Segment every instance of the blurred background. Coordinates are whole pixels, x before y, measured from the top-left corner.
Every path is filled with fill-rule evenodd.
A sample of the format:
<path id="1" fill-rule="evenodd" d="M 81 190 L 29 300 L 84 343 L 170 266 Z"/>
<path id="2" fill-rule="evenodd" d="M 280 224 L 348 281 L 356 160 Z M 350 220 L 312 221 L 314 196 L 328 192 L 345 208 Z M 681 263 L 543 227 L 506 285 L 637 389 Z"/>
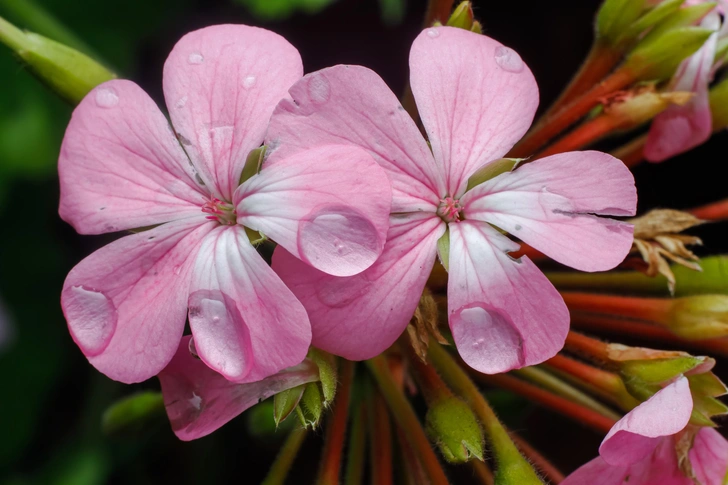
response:
<path id="1" fill-rule="evenodd" d="M 57 216 L 58 192 L 56 165 L 61 140 L 72 110 L 23 69 L 4 46 L 0 46 L 0 484 L 66 484 L 259 483 L 286 432 L 274 431 L 269 407 L 258 406 L 212 435 L 189 444 L 176 440 L 163 414 L 133 433 L 104 434 L 101 424 L 103 412 L 114 401 L 141 389 L 159 389 L 156 379 L 133 387 L 110 381 L 90 366 L 70 338 L 58 302 L 64 276 L 78 261 L 117 236 L 79 236 Z M 426 0 L 33 0 L 49 17 L 36 19 L 40 24 L 66 28 L 57 35 L 73 34 L 77 42 L 123 77 L 136 81 L 162 105 L 161 77 L 163 62 L 174 44 L 186 32 L 217 23 L 240 23 L 262 26 L 284 35 L 301 52 L 306 72 L 341 63 L 366 65 L 378 72 L 395 92 L 401 93 L 406 82 L 409 46 L 421 28 Z M 583 59 L 591 43 L 593 17 L 600 0 L 545 2 L 541 0 L 475 1 L 474 10 L 486 33 L 518 51 L 538 79 L 544 108 L 553 100 Z M 640 193 L 640 213 L 654 207 L 688 208 L 726 197 L 725 178 L 717 176 L 728 162 L 728 137 L 723 132 L 698 149 L 660 165 L 643 164 L 635 170 Z M 506 423 L 527 438 L 566 473 L 595 455 L 601 437 L 506 393 L 491 390 L 489 396 Z M 290 483 L 308 483 L 316 468 L 321 431 L 309 437 Z M 705 240 L 701 255 L 728 251 L 725 225 L 708 225 L 691 232 Z M 29 0 L 0 0 L 0 15 L 22 28 L 39 29 L 25 21 Z"/>

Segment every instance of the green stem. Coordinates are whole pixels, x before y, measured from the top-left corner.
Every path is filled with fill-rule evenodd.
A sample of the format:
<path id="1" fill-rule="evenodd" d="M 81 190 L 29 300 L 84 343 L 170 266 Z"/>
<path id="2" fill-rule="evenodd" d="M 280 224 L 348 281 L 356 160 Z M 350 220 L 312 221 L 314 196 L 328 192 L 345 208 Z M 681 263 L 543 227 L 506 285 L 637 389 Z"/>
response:
<path id="1" fill-rule="evenodd" d="M 0 41 L 11 49 L 15 51 L 21 50 L 25 44 L 25 34 L 19 29 L 1 17 L 0 18 Z"/>
<path id="2" fill-rule="evenodd" d="M 636 292 L 668 295 L 669 292 L 666 279 L 661 276 L 652 278 L 635 271 L 617 271 L 615 272 L 592 273 L 570 272 L 550 272 L 546 273 L 547 278 L 559 289 L 572 289 L 581 291 L 588 290 L 610 290 L 628 293 Z"/>
<path id="3" fill-rule="evenodd" d="M 366 423 L 367 413 L 365 404 L 360 403 L 353 414 L 353 418 L 352 427 L 349 439 L 345 480 L 345 485 L 361 485 L 364 472 L 364 468 L 366 445 Z"/>
<path id="4" fill-rule="evenodd" d="M 267 475 L 260 485 L 283 485 L 286 481 L 287 476 L 305 438 L 307 433 L 306 429 L 302 428 L 294 428 L 290 433 L 280 450 Z"/>
<path id="5" fill-rule="evenodd" d="M 354 362 L 341 358 L 340 377 L 341 381 L 338 388 L 331 415 L 327 426 L 321 463 L 317 480 L 317 485 L 338 485 L 339 481 L 342 457 L 348 418 L 348 411 L 354 372 Z"/>

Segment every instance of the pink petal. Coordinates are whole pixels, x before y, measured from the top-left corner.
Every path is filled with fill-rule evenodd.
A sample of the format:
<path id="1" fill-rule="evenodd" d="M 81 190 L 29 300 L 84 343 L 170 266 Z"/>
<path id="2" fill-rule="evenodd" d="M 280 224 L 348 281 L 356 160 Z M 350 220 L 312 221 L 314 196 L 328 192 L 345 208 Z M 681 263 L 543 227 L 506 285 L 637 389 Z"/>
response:
<path id="1" fill-rule="evenodd" d="M 201 361 L 190 354 L 189 348 L 190 336 L 185 336 L 182 340 L 174 357 L 166 368 L 158 375 L 161 385 L 166 409 L 172 428 L 179 439 L 187 441 L 208 435 L 259 402 L 275 394 L 319 379 L 318 368 L 309 360 L 257 382 L 242 384 L 231 382 L 213 371 Z"/>
<path id="2" fill-rule="evenodd" d="M 184 328 L 191 266 L 201 240 L 215 226 L 198 217 L 166 224 L 150 230 L 124 237 L 96 251 L 73 268 L 66 279 L 61 298 L 62 307 L 72 336 L 91 364 L 110 378 L 127 383 L 140 382 L 157 374 L 169 361 L 175 352 Z"/>
<path id="3" fill-rule="evenodd" d="M 625 467 L 617 467 L 607 464 L 600 456 L 583 465 L 568 476 L 560 483 L 562 485 L 648 485 L 646 484 L 634 483 L 631 478 L 625 480 L 630 474 L 629 468 Z"/>
<path id="4" fill-rule="evenodd" d="M 672 106 L 656 117 L 651 125 L 644 151 L 647 161 L 660 162 L 703 144 L 712 135 L 712 117 L 709 103 L 708 88 L 712 78 L 712 68 L 717 46 L 718 32 L 714 32 L 696 53 L 684 60 L 674 77 L 671 87 L 673 91 L 693 91 L 695 95 L 685 106 Z M 703 25 L 717 30 L 721 24 L 718 14 L 714 12 L 703 20 Z"/>
<path id="5" fill-rule="evenodd" d="M 560 295 L 536 266 L 526 256 L 514 261 L 507 253 L 517 250 L 519 246 L 485 223 L 469 220 L 449 224 L 450 244 L 448 292 L 448 307 L 450 327 L 460 355 L 467 364 L 481 372 L 493 374 L 540 363 L 556 354 L 563 346 L 569 326 L 569 313 Z"/>
<path id="6" fill-rule="evenodd" d="M 179 134 L 187 152 L 200 171 L 203 179 L 215 196 L 223 200 L 231 201 L 248 153 L 262 144 L 268 121 L 278 101 L 285 96 L 289 87 L 303 75 L 302 63 L 298 51 L 279 35 L 264 29 L 239 25 L 218 25 L 201 29 L 187 34 L 175 45 L 164 66 L 164 92 L 172 123 Z"/>
<path id="7" fill-rule="evenodd" d="M 525 134 L 532 122 L 538 103 L 538 88 L 531 72 L 515 51 L 486 36 L 451 27 L 433 27 L 423 31 L 412 45 L 410 56 L 411 84 L 413 93 L 436 160 L 446 172 L 448 195 L 458 197 L 465 191 L 468 177 L 483 164 L 501 158 Z"/>
<path id="8" fill-rule="evenodd" d="M 388 227 L 391 204 L 391 187 L 385 172 L 365 150 L 354 146 L 336 145 L 323 145 L 318 147 L 298 152 L 269 166 L 264 164 L 262 171 L 241 185 L 235 195 L 239 223 L 262 232 L 295 256 L 322 271 L 337 276 L 349 276 L 359 273 L 373 264 L 382 252 Z"/>
<path id="9" fill-rule="evenodd" d="M 199 214 L 207 196 L 205 188 L 195 181 L 195 173 L 164 115 L 146 93 L 132 81 L 114 80 L 98 86 L 85 97 L 75 110 L 66 131 L 59 159 L 59 172 L 61 195 L 59 212 L 62 218 L 83 234 L 97 234 L 155 225 Z"/>
<path id="10" fill-rule="evenodd" d="M 610 464 L 624 466 L 635 463 L 649 455 L 656 447 L 661 437 L 673 435 L 682 430 L 688 423 L 692 412 L 693 404 L 687 378 L 681 376 L 679 379 L 657 392 L 652 397 L 635 408 L 616 423 L 604 439 L 599 450 L 601 457 Z"/>
<path id="11" fill-rule="evenodd" d="M 728 469 L 728 441 L 717 430 L 705 427 L 700 429 L 695 438 L 692 449 L 689 452 L 689 457 L 692 468 L 699 483 L 703 485 L 722 485 Z"/>
<path id="12" fill-rule="evenodd" d="M 592 215 L 631 215 L 635 213 L 637 197 L 633 176 L 623 163 L 611 156 L 600 152 L 587 151 L 563 153 L 535 161 L 478 185 L 464 195 L 461 200 L 466 218 L 486 221 L 515 236 L 559 262 L 582 271 L 600 271 L 610 269 L 621 263 L 630 250 L 633 239 L 633 227 L 629 224 Z"/>
<path id="13" fill-rule="evenodd" d="M 305 357 L 311 341 L 310 324 L 303 306 L 255 250 L 241 226 L 220 226 L 206 237 L 200 248 L 192 275 L 189 300 L 189 320 L 197 353 L 208 366 L 228 379 L 237 382 L 254 382 L 270 376 L 290 366 L 300 363 Z"/>
<path id="14" fill-rule="evenodd" d="M 358 275 L 342 278 L 328 275 L 304 264 L 280 247 L 274 252 L 273 268 L 305 306 L 311 320 L 314 346 L 351 360 L 363 360 L 376 356 L 391 346 L 404 330 L 416 308 L 435 259 L 437 241 L 446 228 L 444 222 L 431 214 L 418 213 L 403 215 L 393 215 L 386 245 L 381 256 L 373 266 Z"/>
<path id="15" fill-rule="evenodd" d="M 360 66 L 339 65 L 309 74 L 294 85 L 290 91 L 291 99 L 282 100 L 273 114 L 265 142 L 274 149 L 267 163 L 272 163 L 297 151 L 325 144 L 352 144 L 367 149 L 386 171 L 392 181 L 393 197 L 393 212 L 406 212 L 428 210 L 433 213 L 445 191 L 443 176 L 417 126 L 385 83 L 375 72 Z"/>

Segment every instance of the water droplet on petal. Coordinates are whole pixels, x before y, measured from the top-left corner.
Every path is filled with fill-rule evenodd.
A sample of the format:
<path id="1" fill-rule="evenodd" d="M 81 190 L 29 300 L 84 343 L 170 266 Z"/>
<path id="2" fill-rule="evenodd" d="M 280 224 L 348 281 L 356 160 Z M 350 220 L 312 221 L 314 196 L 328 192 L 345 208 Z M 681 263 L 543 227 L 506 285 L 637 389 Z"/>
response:
<path id="1" fill-rule="evenodd" d="M 517 73 L 522 71 L 525 65 L 518 53 L 508 47 L 502 46 L 498 46 L 495 50 L 495 61 L 501 68 L 508 72 Z"/>
<path id="2" fill-rule="evenodd" d="M 186 96 L 184 96 L 177 101 L 175 105 L 176 108 L 179 109 L 183 108 L 185 106 L 188 99 L 188 97 Z"/>
<path id="3" fill-rule="evenodd" d="M 111 299 L 101 292 L 89 289 L 82 286 L 72 286 L 64 290 L 62 298 L 62 305 L 69 324 L 69 328 L 75 340 L 86 356 L 97 355 L 104 351 L 113 335 L 117 324 L 118 316 L 116 308 Z"/>
<path id="4" fill-rule="evenodd" d="M 192 397 L 188 399 L 188 403 L 197 411 L 201 410 L 202 404 L 202 398 L 194 392 L 193 391 L 192 396 Z"/>
<path id="5" fill-rule="evenodd" d="M 175 275 L 179 275 L 181 272 L 182 267 L 181 265 L 177 265 L 173 267 L 173 272 Z"/>
<path id="6" fill-rule="evenodd" d="M 320 270 L 335 276 L 349 276 L 359 273 L 368 267 L 378 258 L 382 245 L 378 233 L 371 221 L 356 210 L 346 206 L 330 206 L 314 212 L 304 219 L 299 227 L 298 248 L 303 260 Z"/>
<path id="7" fill-rule="evenodd" d="M 315 74 L 309 79 L 308 88 L 309 96 L 314 103 L 321 104 L 325 103 L 330 98 L 330 83 L 322 74 Z"/>
<path id="8" fill-rule="evenodd" d="M 98 106 L 104 108 L 111 108 L 117 105 L 119 101 L 119 98 L 117 93 L 113 88 L 109 87 L 103 87 L 97 89 L 95 93 L 95 100 Z"/>
<path id="9" fill-rule="evenodd" d="M 519 332 L 513 325 L 509 316 L 495 309 L 489 309 L 486 304 L 475 303 L 462 307 L 451 314 L 450 319 L 451 328 L 459 352 L 464 361 L 477 370 L 491 374 L 503 372 L 522 366 L 523 361 L 523 340 Z"/>
<path id="10" fill-rule="evenodd" d="M 195 53 L 191 53 L 188 57 L 188 63 L 193 65 L 197 65 L 201 64 L 204 60 L 204 58 L 200 53 L 196 52 Z"/>
<path id="11" fill-rule="evenodd" d="M 440 34 L 437 28 L 430 28 L 428 29 L 427 30 L 427 35 L 431 38 L 437 38 Z"/>
<path id="12" fill-rule="evenodd" d="M 244 78 L 243 83 L 243 87 L 246 89 L 251 89 L 256 83 L 256 77 L 253 75 L 249 75 Z"/>

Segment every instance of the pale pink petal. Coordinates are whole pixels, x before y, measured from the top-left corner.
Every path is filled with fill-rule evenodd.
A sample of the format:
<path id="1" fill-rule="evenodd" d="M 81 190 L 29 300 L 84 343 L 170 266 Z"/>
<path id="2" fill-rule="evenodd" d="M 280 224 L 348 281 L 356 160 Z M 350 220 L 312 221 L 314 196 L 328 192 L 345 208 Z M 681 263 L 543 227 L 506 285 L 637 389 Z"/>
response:
<path id="1" fill-rule="evenodd" d="M 257 382 L 242 384 L 229 381 L 209 368 L 200 360 L 193 357 L 188 348 L 191 337 L 185 336 L 182 340 L 174 357 L 166 368 L 158 375 L 161 385 L 166 410 L 173 430 L 179 439 L 187 441 L 208 435 L 259 402 L 275 394 L 319 379 L 318 369 L 313 362 L 306 360 L 295 366 Z"/>
<path id="2" fill-rule="evenodd" d="M 715 429 L 705 427 L 700 429 L 695 438 L 692 449 L 689 452 L 690 463 L 696 478 L 701 485 L 723 485 L 728 469 L 728 441 Z"/>
<path id="3" fill-rule="evenodd" d="M 638 462 L 650 454 L 655 448 L 659 442 L 661 437 L 672 435 L 682 430 L 688 423 L 693 407 L 693 403 L 687 378 L 682 377 L 659 391 L 631 411 L 616 423 L 604 439 L 599 450 L 601 457 L 610 464 L 624 466 Z"/>
<path id="4" fill-rule="evenodd" d="M 207 365 L 230 380 L 238 382 L 252 382 L 260 380 L 301 362 L 305 357 L 311 341 L 310 325 L 305 310 L 301 304 L 257 252 L 250 242 L 243 227 L 239 226 L 220 226 L 205 238 L 199 250 L 192 275 L 189 300 L 189 320 L 197 352 Z"/>
<path id="5" fill-rule="evenodd" d="M 164 93 L 172 122 L 185 148 L 214 195 L 223 200 L 230 201 L 239 180 L 248 153 L 262 144 L 269 119 L 276 105 L 286 94 L 291 85 L 303 75 L 302 63 L 298 51 L 280 36 L 268 30 L 241 25 L 217 25 L 188 33 L 175 45 L 164 66 Z"/>
<path id="6" fill-rule="evenodd" d="M 560 485 L 648 485 L 640 482 L 634 482 L 631 478 L 625 481 L 626 478 L 630 476 L 630 469 L 627 467 L 618 467 L 610 465 L 599 456 L 583 465 L 564 479 Z"/>
<path id="7" fill-rule="evenodd" d="M 269 166 L 264 165 L 260 173 L 247 181 L 236 190 L 235 199 L 239 223 L 261 232 L 295 256 L 321 271 L 338 276 L 352 276 L 371 266 L 382 252 L 388 228 L 391 203 L 391 187 L 385 172 L 365 150 L 354 146 L 336 145 L 324 145 L 301 151 L 284 158 Z"/>
<path id="8" fill-rule="evenodd" d="M 673 106 L 656 116 L 651 125 L 644 151 L 645 158 L 649 161 L 660 162 L 703 144 L 712 135 L 712 117 L 709 103 L 708 88 L 712 78 L 712 68 L 717 46 L 718 32 L 714 32 L 696 53 L 684 60 L 676 73 L 671 85 L 671 91 L 686 91 L 695 93 L 694 97 L 684 106 Z M 721 24 L 717 13 L 712 13 L 703 20 L 702 25 L 717 30 Z"/>
<path id="9" fill-rule="evenodd" d="M 415 123 L 386 84 L 375 72 L 360 66 L 339 65 L 309 74 L 295 84 L 290 91 L 291 99 L 282 100 L 273 114 L 265 142 L 273 150 L 267 164 L 300 150 L 325 144 L 352 144 L 367 149 L 386 171 L 392 181 L 393 197 L 393 212 L 407 212 L 421 210 L 434 211 L 445 191 L 444 176 L 440 167 L 436 166 L 431 152 Z"/>
<path id="10" fill-rule="evenodd" d="M 485 223 L 468 220 L 449 224 L 450 238 L 448 300 L 449 324 L 460 355 L 467 364 L 481 372 L 492 374 L 540 363 L 556 354 L 563 346 L 569 326 L 569 313 L 560 295 L 539 269 L 526 257 L 515 260 L 506 253 L 518 250 L 518 245 Z"/>
<path id="11" fill-rule="evenodd" d="M 96 87 L 83 99 L 74 112 L 65 134 L 58 163 L 61 195 L 59 212 L 62 218 L 83 234 L 97 234 L 149 226 L 197 215 L 208 196 L 205 188 L 195 180 L 195 172 L 163 114 L 147 94 L 133 82 L 122 80 L 113 80 Z"/>
<path id="12" fill-rule="evenodd" d="M 172 358 L 184 330 L 191 267 L 202 239 L 214 226 L 201 216 L 169 223 L 147 231 L 126 236 L 96 251 L 73 268 L 65 280 L 60 302 L 72 336 L 92 365 L 110 378 L 127 383 L 140 382 L 157 374 Z"/>
<path id="13" fill-rule="evenodd" d="M 515 51 L 486 36 L 451 27 L 433 27 L 423 31 L 413 43 L 410 54 L 411 86 L 435 159 L 446 172 L 448 195 L 458 197 L 465 191 L 468 177 L 482 165 L 502 157 L 526 133 L 532 122 L 538 103 L 538 88 L 530 70 Z"/>
<path id="14" fill-rule="evenodd" d="M 633 176 L 622 162 L 611 156 L 600 152 L 587 151 L 565 153 L 534 161 L 476 186 L 461 198 L 466 218 L 486 221 L 522 240 L 557 261 L 583 271 L 600 271 L 610 269 L 621 263 L 630 250 L 633 239 L 633 227 L 629 224 L 593 215 L 631 215 L 635 213 L 637 197 Z"/>
<path id="15" fill-rule="evenodd" d="M 311 320 L 314 346 L 351 360 L 362 360 L 376 356 L 391 346 L 404 330 L 416 308 L 435 259 L 437 241 L 445 230 L 445 223 L 433 214 L 415 213 L 392 216 L 387 242 L 381 256 L 373 266 L 358 275 L 342 278 L 328 275 L 304 264 L 280 247 L 274 252 L 273 268 L 305 306 Z"/>

